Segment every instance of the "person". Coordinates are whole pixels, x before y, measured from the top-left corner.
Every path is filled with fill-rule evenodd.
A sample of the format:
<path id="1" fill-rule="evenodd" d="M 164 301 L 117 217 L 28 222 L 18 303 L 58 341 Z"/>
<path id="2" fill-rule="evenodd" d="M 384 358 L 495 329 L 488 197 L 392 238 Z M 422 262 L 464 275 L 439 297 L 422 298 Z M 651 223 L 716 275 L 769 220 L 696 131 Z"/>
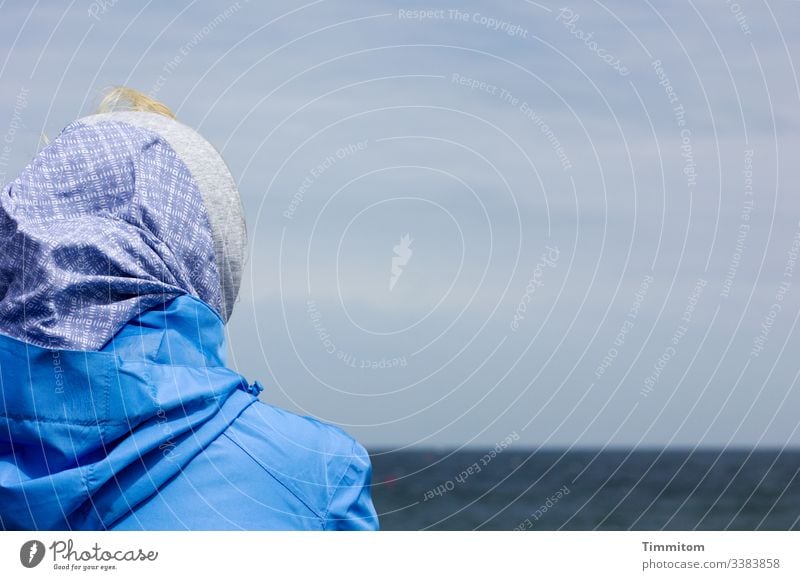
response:
<path id="1" fill-rule="evenodd" d="M 340 428 L 259 402 L 262 387 L 228 368 L 225 326 L 236 302 L 245 258 L 246 234 L 243 208 L 233 177 L 218 151 L 194 130 L 178 121 L 167 107 L 132 89 L 116 86 L 104 97 L 97 112 L 68 124 L 0 194 L 0 514 L 0 528 L 10 530 L 375 530 L 379 527 L 370 492 L 371 463 L 364 448 Z"/>

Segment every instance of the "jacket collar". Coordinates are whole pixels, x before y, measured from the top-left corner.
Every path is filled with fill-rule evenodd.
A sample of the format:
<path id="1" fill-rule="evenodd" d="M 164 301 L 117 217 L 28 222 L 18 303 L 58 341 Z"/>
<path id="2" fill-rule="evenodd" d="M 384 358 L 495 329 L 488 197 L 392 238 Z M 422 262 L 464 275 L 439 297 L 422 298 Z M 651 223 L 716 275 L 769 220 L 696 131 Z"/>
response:
<path id="1" fill-rule="evenodd" d="M 124 360 L 144 360 L 159 364 L 173 364 L 203 367 L 224 367 L 227 363 L 227 347 L 224 331 L 224 323 L 218 314 L 203 301 L 187 293 L 160 306 L 149 310 L 127 323 L 99 352 L 114 353 Z"/>

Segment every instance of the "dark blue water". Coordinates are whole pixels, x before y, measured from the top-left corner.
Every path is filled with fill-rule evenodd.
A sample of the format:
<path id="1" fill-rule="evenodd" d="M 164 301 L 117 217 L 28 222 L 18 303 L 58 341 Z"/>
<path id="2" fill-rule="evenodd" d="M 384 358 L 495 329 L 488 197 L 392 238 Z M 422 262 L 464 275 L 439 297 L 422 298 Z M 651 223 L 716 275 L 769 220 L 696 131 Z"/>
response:
<path id="1" fill-rule="evenodd" d="M 373 452 L 373 497 L 384 530 L 511 530 L 517 528 L 533 530 L 762 530 L 800 529 L 800 451 L 604 451 L 505 451 L 490 458 L 482 451 L 443 451 Z"/>

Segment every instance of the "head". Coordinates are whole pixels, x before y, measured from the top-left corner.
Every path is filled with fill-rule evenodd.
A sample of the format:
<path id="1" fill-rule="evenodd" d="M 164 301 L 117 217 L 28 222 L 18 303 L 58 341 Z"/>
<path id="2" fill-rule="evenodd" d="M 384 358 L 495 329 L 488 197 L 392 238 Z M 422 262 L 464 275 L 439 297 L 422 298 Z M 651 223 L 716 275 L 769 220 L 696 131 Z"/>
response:
<path id="1" fill-rule="evenodd" d="M 82 120 L 93 123 L 105 120 L 118 120 L 154 131 L 166 139 L 192 174 L 202 196 L 211 227 L 222 290 L 223 308 L 221 315 L 226 322 L 230 318 L 239 290 L 246 253 L 246 228 L 240 195 L 229 168 L 219 152 L 197 132 L 177 120 L 175 114 L 164 104 L 134 89 L 118 86 L 107 90 L 93 115 Z"/>
<path id="2" fill-rule="evenodd" d="M 96 113 L 69 123 L 0 194 L 0 332 L 43 346 L 92 350 L 101 348 L 129 319 L 180 294 L 190 294 L 204 301 L 227 323 L 238 293 L 245 256 L 246 234 L 241 200 L 232 174 L 218 151 L 196 131 L 178 121 L 170 108 L 132 89 L 117 86 L 105 94 Z"/>

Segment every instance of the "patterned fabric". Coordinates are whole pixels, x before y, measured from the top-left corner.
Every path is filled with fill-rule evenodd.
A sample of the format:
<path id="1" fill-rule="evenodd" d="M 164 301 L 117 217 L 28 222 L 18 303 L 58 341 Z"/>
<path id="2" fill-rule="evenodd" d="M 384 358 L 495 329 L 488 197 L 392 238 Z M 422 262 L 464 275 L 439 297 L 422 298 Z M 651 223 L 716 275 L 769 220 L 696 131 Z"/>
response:
<path id="1" fill-rule="evenodd" d="M 122 111 L 94 114 L 79 119 L 82 123 L 91 124 L 107 121 L 121 122 L 155 132 L 164 139 L 186 165 L 198 188 L 209 218 L 217 265 L 221 280 L 223 307 L 223 320 L 227 321 L 232 313 L 239 291 L 246 252 L 247 240 L 243 205 L 236 182 L 220 152 L 198 132 L 181 122 L 157 113 L 146 111 Z"/>
<path id="2" fill-rule="evenodd" d="M 99 351 L 130 318 L 184 293 L 196 296 L 220 313 L 222 308 L 220 282 L 208 217 L 195 181 L 173 149 L 157 133 L 120 122 L 104 122 L 91 125 L 76 121 L 67 126 L 0 194 L 0 333 L 47 348 Z"/>

